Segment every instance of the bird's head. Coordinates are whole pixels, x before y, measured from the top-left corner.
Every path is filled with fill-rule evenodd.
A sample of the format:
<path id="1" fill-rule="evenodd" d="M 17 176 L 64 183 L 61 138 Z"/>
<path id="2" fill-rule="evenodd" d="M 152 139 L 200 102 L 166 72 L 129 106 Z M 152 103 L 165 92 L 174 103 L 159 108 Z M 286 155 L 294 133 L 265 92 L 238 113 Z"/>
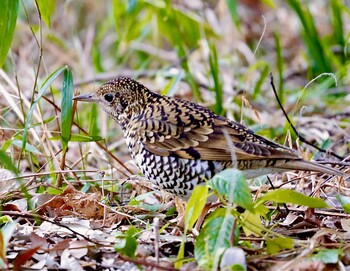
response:
<path id="1" fill-rule="evenodd" d="M 116 79 L 109 81 L 105 83 L 98 89 L 96 93 L 90 94 L 84 94 L 73 97 L 73 100 L 89 102 L 94 102 L 98 104 L 113 118 L 120 122 L 121 121 L 126 122 L 134 114 L 139 114 L 142 109 L 145 105 L 146 95 L 149 90 L 141 84 L 132 79 L 128 78 L 121 77 Z"/>

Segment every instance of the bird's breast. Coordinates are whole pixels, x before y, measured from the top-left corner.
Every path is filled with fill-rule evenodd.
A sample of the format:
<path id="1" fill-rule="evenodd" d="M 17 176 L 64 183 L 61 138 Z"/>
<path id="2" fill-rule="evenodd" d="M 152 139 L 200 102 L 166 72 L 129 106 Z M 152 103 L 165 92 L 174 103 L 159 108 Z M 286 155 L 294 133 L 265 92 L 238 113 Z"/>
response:
<path id="1" fill-rule="evenodd" d="M 136 141 L 132 138 L 126 138 L 127 143 L 132 157 L 134 161 L 146 178 L 160 188 L 184 198 L 188 198 L 195 186 L 199 184 L 204 184 L 205 180 L 209 180 L 214 174 L 226 167 L 220 162 L 197 160 L 199 159 L 182 159 L 172 156 L 163 156 L 155 154 L 146 149 L 141 141 Z"/>

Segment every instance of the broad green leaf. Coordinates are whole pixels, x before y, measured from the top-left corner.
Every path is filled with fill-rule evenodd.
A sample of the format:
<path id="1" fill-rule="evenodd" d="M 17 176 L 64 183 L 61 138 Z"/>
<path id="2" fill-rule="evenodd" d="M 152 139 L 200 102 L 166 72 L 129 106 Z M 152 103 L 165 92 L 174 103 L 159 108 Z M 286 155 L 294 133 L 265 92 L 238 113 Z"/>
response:
<path id="1" fill-rule="evenodd" d="M 4 270 L 8 268 L 3 268 L 4 263 L 6 262 L 6 256 L 7 248 L 9 241 L 12 236 L 17 224 L 17 222 L 12 221 L 7 223 L 6 224 L 0 231 L 0 257 L 1 261 L 0 268 L 4 269 Z"/>
<path id="2" fill-rule="evenodd" d="M 299 205 L 306 206 L 313 208 L 327 208 L 328 206 L 322 199 L 318 198 L 313 198 L 297 192 L 292 190 L 278 189 L 276 190 L 270 191 L 260 198 L 259 197 L 259 201 L 272 201 L 276 203 L 290 203 Z"/>
<path id="3" fill-rule="evenodd" d="M 161 204 L 150 204 L 145 202 L 145 199 L 149 198 L 153 193 L 154 195 L 154 191 L 152 191 L 150 192 L 144 193 L 139 195 L 133 199 L 130 200 L 128 204 L 128 205 L 132 206 L 136 206 L 145 210 L 147 210 L 153 212 L 154 212 L 162 208 L 164 206 Z"/>
<path id="4" fill-rule="evenodd" d="M 72 113 L 72 108 L 73 100 L 72 102 L 73 94 L 73 89 L 74 91 L 72 72 L 68 69 L 67 68 L 64 72 L 64 76 L 62 89 L 61 112 L 61 133 L 63 146 L 64 150 L 67 146 L 71 136 Z"/>
<path id="5" fill-rule="evenodd" d="M 32 145 L 28 143 L 26 143 L 25 148 L 25 150 L 34 154 L 42 155 L 42 154 L 37 148 Z M 22 141 L 20 140 L 13 140 L 11 143 L 11 144 L 16 146 L 20 148 L 22 147 Z"/>
<path id="6" fill-rule="evenodd" d="M 26 144 L 27 140 L 28 128 L 29 130 L 32 115 L 38 102 L 52 83 L 67 67 L 63 66 L 51 74 L 44 82 L 39 89 L 38 93 L 30 108 L 29 112 L 28 112 L 24 130 L 22 144 L 22 148 L 24 151 Z"/>
<path id="7" fill-rule="evenodd" d="M 280 252 L 281 250 L 288 249 L 293 249 L 293 239 L 285 237 L 277 237 L 275 238 L 266 240 L 267 249 L 267 253 L 272 254 L 274 254 Z"/>
<path id="8" fill-rule="evenodd" d="M 48 187 L 45 192 L 48 194 L 53 195 L 58 195 L 62 194 L 62 190 L 54 187 Z"/>
<path id="9" fill-rule="evenodd" d="M 264 229 L 261 221 L 260 214 L 256 212 L 257 213 L 252 213 L 247 210 L 242 215 L 242 217 L 241 222 L 243 230 L 247 237 L 248 236 L 252 235 L 257 236 L 261 236 L 262 234 L 263 229 Z"/>
<path id="10" fill-rule="evenodd" d="M 216 191 L 221 195 L 227 198 L 229 202 L 234 203 L 254 213 L 254 205 L 251 196 L 250 190 L 245 177 L 242 172 L 236 169 L 227 169 L 215 175 L 208 183 L 211 188 Z"/>
<path id="11" fill-rule="evenodd" d="M 139 230 L 134 227 L 130 227 L 126 232 L 122 233 L 118 233 L 116 236 L 118 242 L 115 246 L 115 250 L 127 256 L 132 258 L 135 257 L 135 253 L 137 248 L 137 237 Z"/>
<path id="12" fill-rule="evenodd" d="M 51 27 L 51 17 L 53 14 L 55 10 L 56 2 L 56 0 L 37 0 L 37 1 L 41 15 L 46 24 L 50 27 Z"/>
<path id="13" fill-rule="evenodd" d="M 317 261 L 320 261 L 326 264 L 335 264 L 339 261 L 339 257 L 343 255 L 343 251 L 340 249 L 325 249 L 318 251 L 318 252 L 309 258 L 309 259 Z"/>
<path id="14" fill-rule="evenodd" d="M 213 259 L 222 255 L 215 255 L 218 253 L 223 253 L 225 249 L 229 248 L 231 245 L 232 234 L 234 222 L 235 220 L 232 214 L 223 208 L 218 208 L 212 213 L 208 216 L 198 237 L 195 244 L 195 258 L 200 266 L 205 270 L 210 269 L 212 266 Z"/>
<path id="15" fill-rule="evenodd" d="M 350 214 L 350 197 L 345 196 L 338 194 L 336 197 L 341 205 L 342 205 L 343 209 L 349 214 Z"/>
<path id="16" fill-rule="evenodd" d="M 190 229 L 191 229 L 199 217 L 207 201 L 208 190 L 207 186 L 200 185 L 195 187 L 188 202 L 186 209 L 185 216 L 185 233 Z"/>
<path id="17" fill-rule="evenodd" d="M 16 24 L 17 17 L 18 11 L 19 0 L 1 0 L 0 17 L 0 67 L 2 67 L 6 59 L 12 40 Z"/>
<path id="18" fill-rule="evenodd" d="M 207 186 L 200 185 L 196 187 L 195 187 L 188 202 L 186 209 L 185 216 L 185 226 L 183 238 L 178 252 L 177 259 L 178 260 L 175 264 L 175 268 L 181 268 L 182 264 L 181 260 L 182 260 L 184 256 L 185 246 L 185 237 L 189 229 L 191 229 L 196 221 L 199 217 L 207 201 L 208 190 Z"/>
<path id="19" fill-rule="evenodd" d="M 11 171 L 17 175 L 18 175 L 18 170 L 14 164 L 13 163 L 10 157 L 2 150 L 0 150 L 0 165 L 1 165 L 6 169 L 10 170 Z"/>

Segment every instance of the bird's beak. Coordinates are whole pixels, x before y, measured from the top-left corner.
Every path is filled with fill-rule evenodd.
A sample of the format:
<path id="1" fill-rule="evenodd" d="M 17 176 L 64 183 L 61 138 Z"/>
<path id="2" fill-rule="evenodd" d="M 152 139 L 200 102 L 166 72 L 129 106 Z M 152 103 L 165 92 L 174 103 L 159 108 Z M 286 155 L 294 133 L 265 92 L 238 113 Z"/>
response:
<path id="1" fill-rule="evenodd" d="M 95 94 L 80 94 L 82 95 L 75 96 L 74 95 L 73 100 L 79 101 L 90 102 L 96 102 L 98 100 Z"/>

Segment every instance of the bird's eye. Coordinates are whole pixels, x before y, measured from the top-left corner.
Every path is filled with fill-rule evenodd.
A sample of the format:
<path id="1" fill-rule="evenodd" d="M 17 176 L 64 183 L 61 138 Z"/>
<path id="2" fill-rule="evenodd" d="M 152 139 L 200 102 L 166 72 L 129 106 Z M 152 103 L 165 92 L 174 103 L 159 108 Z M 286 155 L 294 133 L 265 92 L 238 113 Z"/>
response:
<path id="1" fill-rule="evenodd" d="M 114 98 L 114 95 L 110 93 L 108 93 L 104 95 L 104 99 L 108 102 L 112 102 Z"/>

